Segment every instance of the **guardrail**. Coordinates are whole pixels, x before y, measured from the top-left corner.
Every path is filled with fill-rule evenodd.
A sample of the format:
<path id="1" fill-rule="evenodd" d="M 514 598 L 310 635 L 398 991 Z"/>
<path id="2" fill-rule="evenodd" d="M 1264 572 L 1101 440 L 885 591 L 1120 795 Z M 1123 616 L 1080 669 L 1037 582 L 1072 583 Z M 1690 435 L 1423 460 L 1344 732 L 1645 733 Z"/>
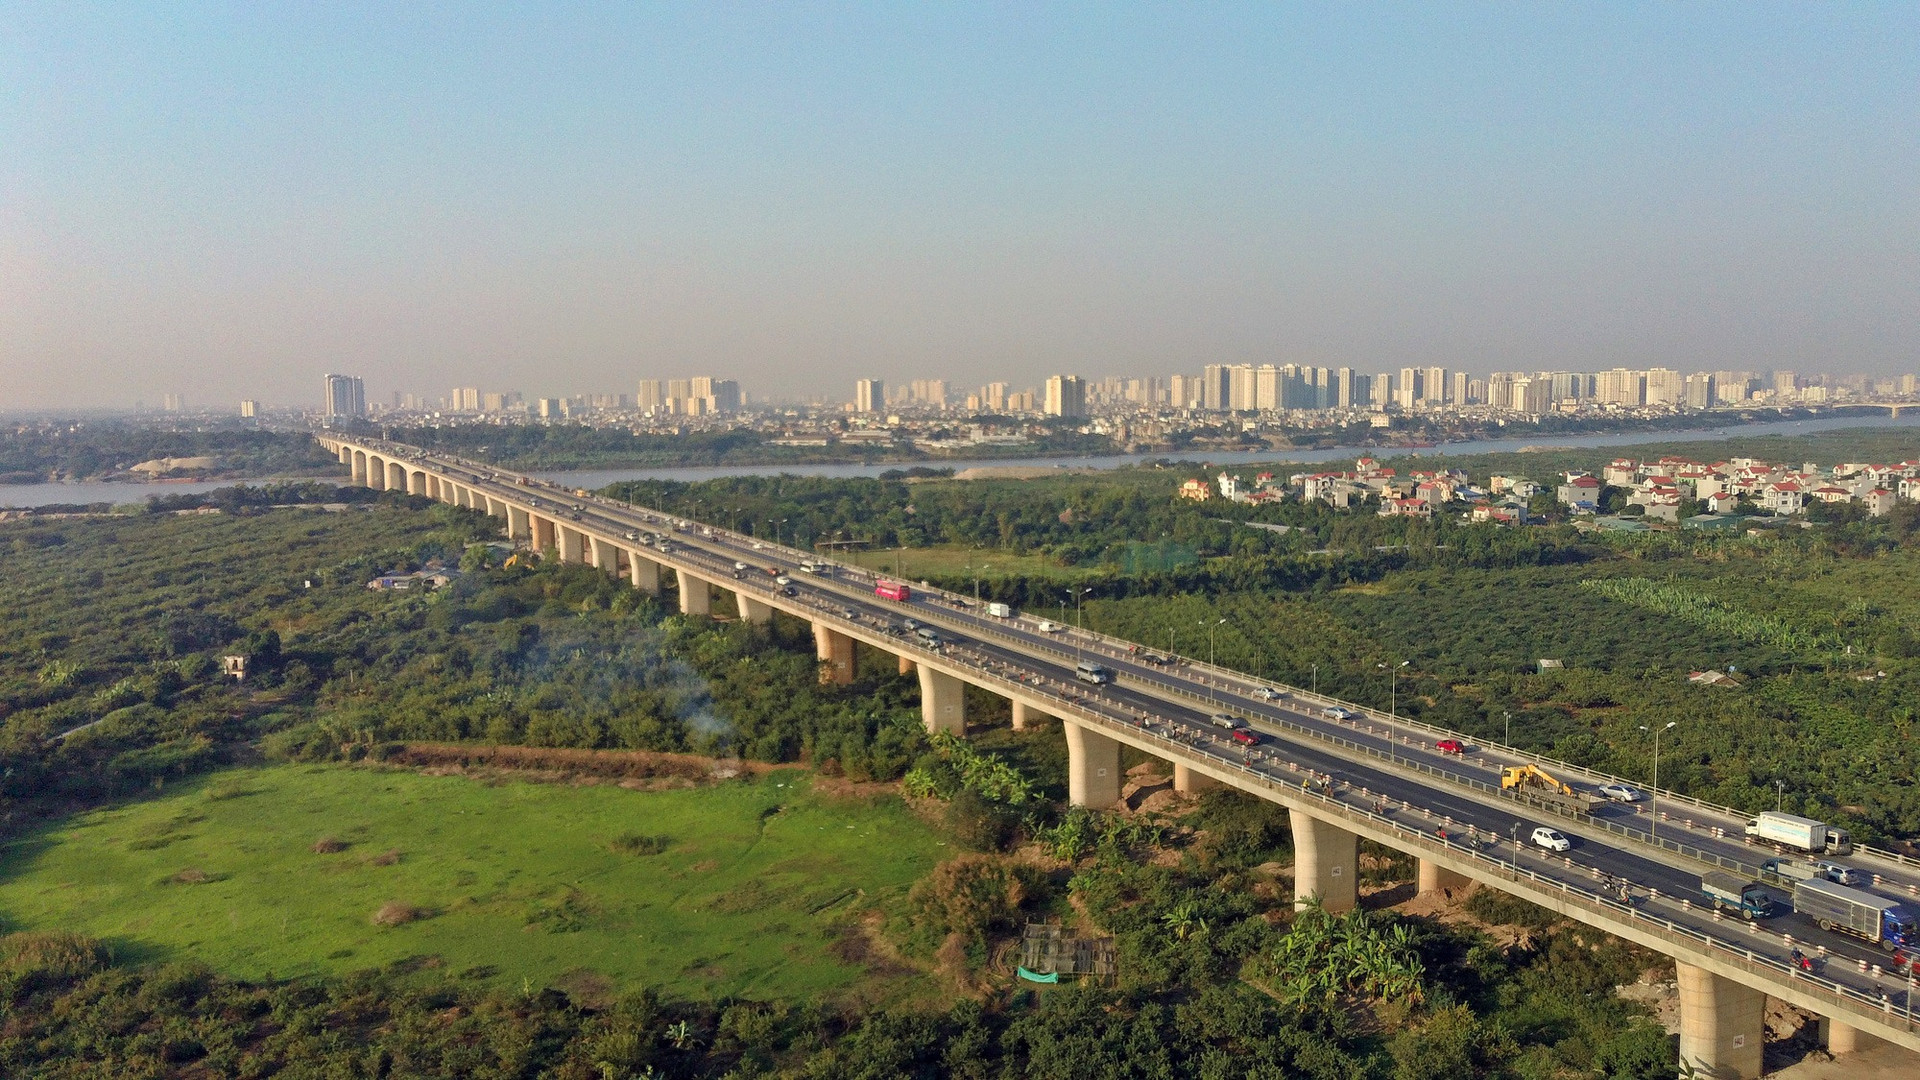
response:
<path id="1" fill-rule="evenodd" d="M 1141 738 L 1165 745 L 1172 754 L 1198 757 L 1210 767 L 1242 774 L 1249 785 L 1317 804 L 1331 816 L 1366 821 L 1393 834 L 1400 845 L 1478 862 L 1493 875 L 1559 895 L 1560 899 L 1598 918 L 1624 919 L 1643 932 L 1681 948 L 1703 950 L 1759 977 L 1783 979 L 1809 995 L 1841 1007 L 1878 1013 L 1880 1023 L 1913 1032 L 1913 976 L 1908 979 L 1905 1012 L 1894 1013 L 1884 990 L 1878 998 L 1852 986 L 1819 976 L 1691 927 L 1519 866 L 1518 849 L 1510 861 L 1492 857 L 1474 847 L 1436 839 L 1393 818 L 1342 802 L 1333 791 L 1291 786 L 1252 766 L 1251 755 L 1240 762 L 1198 751 L 1154 730 L 1145 716 L 1138 722 L 1116 719 L 1089 708 L 1087 699 L 1059 694 L 1044 681 L 1017 681 L 976 667 L 974 677 L 1026 696 L 1042 698 L 1056 714 L 1125 733 L 1129 741 Z M 1499 790 L 1495 786 L 1280 717 L 1265 719 L 1277 727 L 1424 775 L 1542 809 L 1565 810 L 1553 803 Z M 1745 865 L 1701 849 L 1587 816 L 1586 824 L 1708 864 L 1746 871 Z M 1030 649 L 1039 647 L 1064 657 L 1068 651 L 1054 644 L 1013 635 L 975 616 L 968 626 Z M 1211 704 L 1213 698 L 1175 682 L 1129 674 L 1129 680 L 1148 683 L 1180 696 Z M 951 660 L 943 650 L 906 637 L 887 635 L 893 645 Z M 876 631 L 858 620 L 824 608 L 821 613 L 860 628 L 863 636 Z M 1438 733 L 1446 729 L 1391 717 L 1386 721 Z M 1866 850 L 1908 866 L 1920 863 L 1897 853 Z M 1590 776 L 1601 774 L 1563 764 L 1561 768 Z M 1303 695 L 1344 706 L 1338 699 L 1308 693 Z M 1675 796 L 1676 800 L 1711 809 L 1710 804 Z M 1380 719 L 1370 708 L 1354 707 L 1361 715 Z M 725 557 L 696 546 L 702 555 L 718 560 Z"/>
<path id="2" fill-rule="evenodd" d="M 1261 685 L 1282 689 L 1296 700 L 1347 709 L 1374 723 L 1421 732 L 1436 739 L 1450 738 L 1473 742 L 1490 752 L 1538 764 L 1550 770 L 1574 775 L 1592 783 L 1639 784 L 1629 779 L 1501 744 L 1397 714 L 1382 714 L 1369 706 L 1280 682 L 1262 679 L 1183 656 L 1183 667 L 1246 693 Z M 1745 869 L 1745 864 L 1698 848 L 1660 839 L 1654 835 L 1590 817 L 1584 820 L 1630 839 L 1644 837 L 1643 842 L 1704 862 L 1732 869 Z M 823 561 L 840 569 L 874 577 L 870 572 L 783 545 L 749 538 L 719 526 L 705 526 L 733 541 L 762 544 L 791 562 Z M 1751 816 L 1747 812 L 1671 791 L 1651 789 L 1659 799 L 1739 822 Z M 1073 626 L 1067 633 L 1124 654 L 1148 647 Z M 1877 847 L 1856 844 L 1856 852 L 1865 857 L 1885 861 L 1904 868 L 1920 870 L 1920 859 Z M 1168 692 L 1217 705 L 1210 697 L 1178 682 L 1129 674 L 1128 678 Z M 1040 647 L 1034 640 L 1006 633 L 977 615 L 969 621 L 970 627 L 1029 649 Z M 616 502 L 591 494 L 580 496 L 551 482 L 528 479 L 531 484 L 567 491 L 568 496 L 632 513 L 643 512 L 635 504 Z M 1479 783 L 1465 777 L 1434 770 L 1410 759 L 1388 754 L 1389 759 L 1404 767 L 1413 767 L 1456 784 L 1472 787 Z M 516 477 L 521 475 L 435 453 L 441 461 L 451 461 L 499 484 L 498 476 Z M 380 440 L 365 440 L 388 451 L 426 456 L 422 450 Z M 1546 801 L 1532 801 L 1506 791 L 1505 796 L 1556 813 L 1566 813 L 1565 809 Z M 924 585 L 923 589 L 951 601 L 962 597 Z M 1381 756 L 1370 747 L 1341 741 L 1370 756 Z M 670 522 L 676 517 L 649 507 L 646 511 Z M 1324 733 L 1288 724 L 1313 738 L 1322 738 Z M 1047 643 L 1053 653 L 1064 658 L 1068 650 Z"/>

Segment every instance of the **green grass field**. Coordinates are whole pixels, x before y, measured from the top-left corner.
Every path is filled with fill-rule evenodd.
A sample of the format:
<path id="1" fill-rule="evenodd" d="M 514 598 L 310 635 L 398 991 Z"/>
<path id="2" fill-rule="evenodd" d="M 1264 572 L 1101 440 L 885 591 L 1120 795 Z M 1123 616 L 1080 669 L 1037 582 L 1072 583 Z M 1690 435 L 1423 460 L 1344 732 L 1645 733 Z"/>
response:
<path id="1" fill-rule="evenodd" d="M 910 973 L 879 979 L 833 954 L 842 930 L 862 910 L 898 908 L 908 887 L 943 856 L 941 842 L 895 798 L 867 802 L 818 796 L 801 769 L 698 789 L 643 792 L 607 786 L 483 782 L 394 770 L 332 766 L 283 766 L 230 772 L 151 800 L 82 815 L 10 845 L 0 875 L 0 915 L 8 929 L 68 928 L 104 939 L 126 958 L 199 961 L 242 978 L 335 973 L 407 962 L 425 978 L 450 977 L 510 987 L 581 984 L 647 985 L 682 996 L 816 997 L 854 988 L 865 998 L 911 996 L 922 989 Z M 391 903 L 421 909 L 424 917 L 398 925 L 375 925 L 375 912 Z M 315 842 L 331 837 L 345 844 L 341 851 L 318 854 Z"/>

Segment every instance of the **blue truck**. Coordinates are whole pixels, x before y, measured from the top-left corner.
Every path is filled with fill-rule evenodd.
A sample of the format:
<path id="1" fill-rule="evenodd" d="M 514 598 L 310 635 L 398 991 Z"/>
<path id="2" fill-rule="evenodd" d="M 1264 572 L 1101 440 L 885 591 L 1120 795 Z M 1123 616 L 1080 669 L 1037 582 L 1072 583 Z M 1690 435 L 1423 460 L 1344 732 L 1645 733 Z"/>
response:
<path id="1" fill-rule="evenodd" d="M 1714 907 L 1734 912 L 1750 920 L 1766 918 L 1773 914 L 1773 901 L 1764 886 L 1747 878 L 1722 871 L 1710 871 L 1702 875 L 1701 882 L 1702 893 Z"/>
<path id="2" fill-rule="evenodd" d="M 1795 882 L 1793 889 L 1793 902 L 1795 910 L 1812 918 L 1823 930 L 1849 934 L 1878 945 L 1886 951 L 1913 949 L 1916 942 L 1916 926 L 1914 914 L 1900 903 L 1859 889 L 1816 878 Z"/>

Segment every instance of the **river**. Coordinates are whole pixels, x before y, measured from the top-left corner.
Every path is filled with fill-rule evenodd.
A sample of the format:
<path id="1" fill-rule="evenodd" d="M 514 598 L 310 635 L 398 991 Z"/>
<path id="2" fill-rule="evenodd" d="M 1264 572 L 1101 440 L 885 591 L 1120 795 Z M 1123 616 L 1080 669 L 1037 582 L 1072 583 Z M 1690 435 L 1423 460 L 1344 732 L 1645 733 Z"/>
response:
<path id="1" fill-rule="evenodd" d="M 1368 451 L 1382 457 L 1416 452 L 1424 456 L 1465 455 L 1519 450 L 1529 446 L 1606 447 L 1729 436 L 1793 435 L 1845 428 L 1920 428 L 1920 413 L 1896 417 L 1852 416 L 1682 429 L 1579 435 L 1543 435 L 1536 432 L 1519 438 L 1467 440 L 1418 450 L 1336 448 L 1323 450 L 1195 451 L 1173 454 L 1162 453 L 957 460 L 912 463 L 694 467 L 587 470 L 531 474 L 572 487 L 597 488 L 620 481 L 650 479 L 696 481 L 743 475 L 782 474 L 828 477 L 868 477 L 917 464 L 938 466 L 1035 467 L 1108 469 L 1133 465 L 1148 459 L 1170 457 L 1208 462 L 1217 467 L 1265 463 L 1313 463 L 1350 460 Z M 112 481 L 0 485 L 0 507 L 22 508 L 58 504 L 130 503 L 167 495 L 200 493 L 239 484 L 271 481 L 227 481 L 153 484 Z M 328 477 L 321 482 L 339 482 L 340 477 Z"/>

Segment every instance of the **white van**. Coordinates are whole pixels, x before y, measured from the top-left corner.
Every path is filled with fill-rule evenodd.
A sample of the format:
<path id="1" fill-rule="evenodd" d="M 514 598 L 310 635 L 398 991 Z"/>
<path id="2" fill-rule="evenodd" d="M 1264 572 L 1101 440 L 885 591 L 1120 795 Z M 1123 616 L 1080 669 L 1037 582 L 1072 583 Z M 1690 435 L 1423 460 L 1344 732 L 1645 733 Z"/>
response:
<path id="1" fill-rule="evenodd" d="M 1109 684 L 1115 680 L 1111 670 L 1100 664 L 1091 662 L 1080 662 L 1076 670 L 1076 677 L 1081 681 L 1097 684 Z"/>

